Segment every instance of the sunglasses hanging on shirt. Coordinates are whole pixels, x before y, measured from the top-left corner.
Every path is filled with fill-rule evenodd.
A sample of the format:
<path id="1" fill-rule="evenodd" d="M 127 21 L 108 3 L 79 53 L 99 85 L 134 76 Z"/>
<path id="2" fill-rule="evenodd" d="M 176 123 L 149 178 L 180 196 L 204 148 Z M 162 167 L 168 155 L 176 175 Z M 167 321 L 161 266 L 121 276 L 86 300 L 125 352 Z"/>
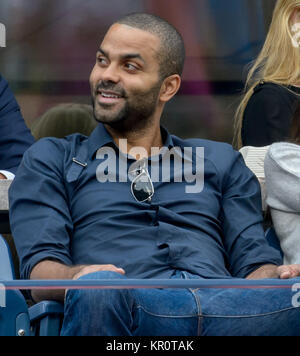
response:
<path id="1" fill-rule="evenodd" d="M 132 173 L 134 172 L 138 175 L 132 180 L 131 187 L 131 192 L 133 196 L 137 202 L 151 202 L 151 200 L 154 194 L 154 187 L 147 169 L 144 162 L 143 166 L 133 171 L 130 172 Z"/>

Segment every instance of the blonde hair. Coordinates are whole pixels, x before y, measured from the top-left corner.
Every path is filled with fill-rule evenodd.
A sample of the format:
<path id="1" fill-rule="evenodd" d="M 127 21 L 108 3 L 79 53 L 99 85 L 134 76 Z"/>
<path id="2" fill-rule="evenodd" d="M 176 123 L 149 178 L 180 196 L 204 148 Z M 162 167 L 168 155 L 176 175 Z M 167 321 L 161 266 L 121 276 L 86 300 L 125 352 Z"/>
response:
<path id="1" fill-rule="evenodd" d="M 247 105 L 254 91 L 254 88 L 262 81 L 270 82 L 282 85 L 293 85 L 299 81 L 300 67 L 300 53 L 298 48 L 293 47 L 292 42 L 291 17 L 296 7 L 300 6 L 300 0 L 278 0 L 275 7 L 272 20 L 268 34 L 263 47 L 258 57 L 249 71 L 244 91 L 244 96 L 235 114 L 234 133 L 234 138 L 233 145 L 239 150 L 242 146 L 242 141 L 241 134 L 244 112 Z"/>

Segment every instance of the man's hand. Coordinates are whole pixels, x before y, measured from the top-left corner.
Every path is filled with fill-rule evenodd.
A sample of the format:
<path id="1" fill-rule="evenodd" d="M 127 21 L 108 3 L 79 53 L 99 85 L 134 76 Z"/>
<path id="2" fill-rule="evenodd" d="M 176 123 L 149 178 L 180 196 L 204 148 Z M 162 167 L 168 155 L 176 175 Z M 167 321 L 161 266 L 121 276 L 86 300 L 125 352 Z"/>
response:
<path id="1" fill-rule="evenodd" d="M 2 179 L 6 180 L 7 179 L 6 176 L 4 176 L 1 172 L 0 174 L 0 179 Z"/>
<path id="2" fill-rule="evenodd" d="M 300 276 L 300 264 L 296 264 L 292 265 L 284 265 L 280 266 L 277 268 L 278 278 L 283 279 L 287 279 L 294 278 Z"/>
<path id="3" fill-rule="evenodd" d="M 74 275 L 73 280 L 76 280 L 85 275 L 96 272 L 103 271 L 110 271 L 122 274 L 123 275 L 125 275 L 125 271 L 121 268 L 119 268 L 113 265 L 91 265 L 89 266 L 84 266 L 79 272 Z"/>
<path id="4" fill-rule="evenodd" d="M 255 279 L 273 278 L 286 279 L 295 278 L 299 276 L 300 276 L 300 264 L 295 264 L 293 265 L 283 265 L 279 266 L 271 265 L 265 265 L 259 268 L 246 277 L 248 278 L 246 279 Z"/>
<path id="5" fill-rule="evenodd" d="M 88 274 L 96 272 L 105 271 L 110 271 L 122 274 L 123 276 L 125 273 L 125 271 L 121 268 L 119 268 L 113 265 L 90 265 L 86 266 L 83 266 L 81 270 L 73 276 L 73 280 L 77 280 L 81 277 Z M 65 299 L 68 291 L 68 289 L 67 288 L 65 291 Z"/>

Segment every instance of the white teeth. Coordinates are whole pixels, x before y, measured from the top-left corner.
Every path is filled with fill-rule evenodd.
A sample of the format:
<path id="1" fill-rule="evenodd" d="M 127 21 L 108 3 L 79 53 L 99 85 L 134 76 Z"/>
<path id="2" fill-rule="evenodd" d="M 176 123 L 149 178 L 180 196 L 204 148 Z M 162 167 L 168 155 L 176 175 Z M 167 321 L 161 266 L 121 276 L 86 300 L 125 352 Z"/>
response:
<path id="1" fill-rule="evenodd" d="M 101 93 L 101 95 L 105 98 L 112 98 L 116 99 L 120 98 L 120 96 L 109 94 Z"/>

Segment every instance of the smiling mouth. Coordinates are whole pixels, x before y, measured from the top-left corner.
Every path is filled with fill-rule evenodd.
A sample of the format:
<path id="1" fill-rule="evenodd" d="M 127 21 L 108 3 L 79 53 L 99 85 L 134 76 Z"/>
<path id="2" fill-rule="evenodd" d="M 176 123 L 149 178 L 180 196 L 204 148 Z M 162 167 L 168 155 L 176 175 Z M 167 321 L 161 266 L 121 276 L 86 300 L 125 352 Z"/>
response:
<path id="1" fill-rule="evenodd" d="M 114 104 L 118 102 L 123 99 L 125 97 L 117 93 L 105 91 L 98 90 L 97 93 L 98 99 L 100 104 Z"/>
<path id="2" fill-rule="evenodd" d="M 122 98 L 122 96 L 117 94 L 110 93 L 100 92 L 102 91 L 98 92 L 99 95 L 104 98 L 113 99 L 118 99 Z"/>

